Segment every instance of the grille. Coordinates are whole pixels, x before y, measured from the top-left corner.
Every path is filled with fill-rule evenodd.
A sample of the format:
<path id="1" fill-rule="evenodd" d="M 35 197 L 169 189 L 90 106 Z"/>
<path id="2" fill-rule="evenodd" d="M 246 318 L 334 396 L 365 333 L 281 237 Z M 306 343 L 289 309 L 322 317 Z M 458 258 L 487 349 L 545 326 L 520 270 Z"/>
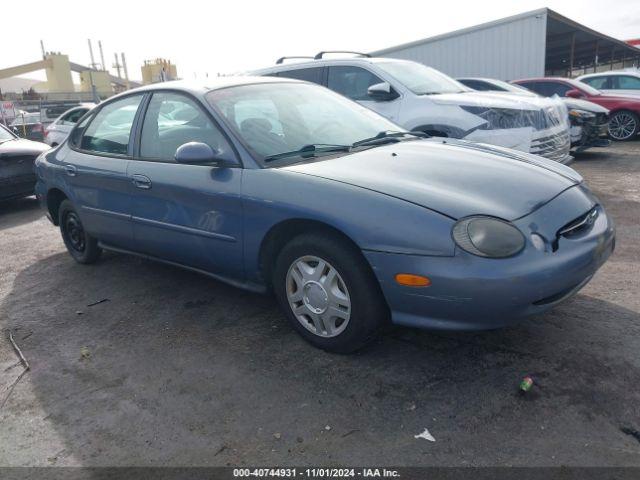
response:
<path id="1" fill-rule="evenodd" d="M 553 160 L 560 161 L 564 160 L 569 155 L 570 145 L 570 139 L 568 131 L 564 131 L 559 133 L 538 138 L 532 141 L 530 153 L 536 154 Z"/>

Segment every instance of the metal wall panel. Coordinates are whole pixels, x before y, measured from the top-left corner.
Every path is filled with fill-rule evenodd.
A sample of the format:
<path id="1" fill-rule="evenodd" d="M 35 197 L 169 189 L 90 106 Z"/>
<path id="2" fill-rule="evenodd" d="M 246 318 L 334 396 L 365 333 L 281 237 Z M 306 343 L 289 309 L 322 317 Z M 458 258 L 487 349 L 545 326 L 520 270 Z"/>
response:
<path id="1" fill-rule="evenodd" d="M 546 13 L 537 13 L 523 18 L 518 18 L 502 23 L 468 29 L 428 40 L 423 43 L 415 42 L 411 45 L 394 47 L 378 52 L 372 52 L 374 56 L 412 60 L 431 66 L 453 77 L 469 76 L 494 78 L 508 80 L 545 75 Z"/>

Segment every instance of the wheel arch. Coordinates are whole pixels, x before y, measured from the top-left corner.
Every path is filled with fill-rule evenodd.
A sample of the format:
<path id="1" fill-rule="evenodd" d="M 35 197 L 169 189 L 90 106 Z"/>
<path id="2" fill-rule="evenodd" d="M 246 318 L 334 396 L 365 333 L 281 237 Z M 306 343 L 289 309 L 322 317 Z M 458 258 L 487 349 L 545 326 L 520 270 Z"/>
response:
<path id="1" fill-rule="evenodd" d="M 50 215 L 52 221 L 54 225 L 58 226 L 59 224 L 58 217 L 60 204 L 65 200 L 69 199 L 69 196 L 64 193 L 61 189 L 54 187 L 47 191 L 46 197 L 46 201 L 47 209 Z"/>
<path id="2" fill-rule="evenodd" d="M 345 241 L 359 252 L 362 252 L 357 243 L 348 235 L 339 229 L 329 224 L 322 221 L 302 218 L 294 218 L 282 221 L 272 226 L 267 232 L 263 238 L 260 246 L 258 258 L 258 266 L 262 279 L 267 286 L 271 288 L 271 279 L 276 260 L 280 252 L 291 239 L 301 234 L 317 232 L 329 233 Z M 369 264 L 361 253 L 368 266 Z"/>

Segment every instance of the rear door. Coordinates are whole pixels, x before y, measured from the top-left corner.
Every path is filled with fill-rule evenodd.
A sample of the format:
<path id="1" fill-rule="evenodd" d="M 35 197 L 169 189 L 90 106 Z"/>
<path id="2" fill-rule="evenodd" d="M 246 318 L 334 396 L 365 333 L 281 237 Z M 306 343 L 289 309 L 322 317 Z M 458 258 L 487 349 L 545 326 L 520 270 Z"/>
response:
<path id="1" fill-rule="evenodd" d="M 86 230 L 101 241 L 115 247 L 131 249 L 133 240 L 131 221 L 131 197 L 130 181 L 127 175 L 127 166 L 133 150 L 131 130 L 144 94 L 133 94 L 106 104 L 80 125 L 68 145 L 57 152 L 57 157 L 62 163 L 63 173 L 69 186 Z"/>
<path id="2" fill-rule="evenodd" d="M 242 266 L 242 204 L 240 196 L 242 169 L 204 165 L 177 164 L 174 159 L 177 148 L 186 143 L 195 141 L 209 144 L 215 150 L 227 152 L 235 158 L 235 154 L 227 138 L 223 135 L 215 122 L 196 99 L 181 93 L 169 91 L 156 91 L 150 99 L 140 129 L 136 155 L 129 165 L 128 174 L 132 191 L 132 219 L 136 249 L 142 253 L 226 277 L 241 278 L 244 273 Z"/>
<path id="3" fill-rule="evenodd" d="M 357 66 L 340 65 L 328 67 L 327 82 L 327 87 L 334 91 L 343 95 L 378 113 L 392 121 L 397 121 L 401 102 L 400 97 L 386 101 L 378 101 L 372 100 L 368 93 L 369 86 L 385 82 L 381 78 L 364 68 Z"/>

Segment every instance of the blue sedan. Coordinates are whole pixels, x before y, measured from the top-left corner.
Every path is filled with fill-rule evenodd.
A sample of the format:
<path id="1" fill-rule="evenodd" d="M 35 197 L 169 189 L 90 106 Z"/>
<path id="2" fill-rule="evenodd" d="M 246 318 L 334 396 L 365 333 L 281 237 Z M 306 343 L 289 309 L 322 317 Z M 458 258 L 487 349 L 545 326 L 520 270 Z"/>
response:
<path id="1" fill-rule="evenodd" d="M 614 249 L 615 230 L 611 219 L 575 170 L 544 158 L 500 148 L 408 132 L 367 109 L 320 86 L 281 78 L 227 77 L 206 86 L 176 82 L 162 83 L 126 92 L 99 105 L 82 118 L 65 143 L 37 158 L 37 196 L 52 222 L 59 226 L 69 254 L 80 263 L 96 263 L 103 249 L 134 254 L 194 270 L 245 289 L 261 292 L 273 290 L 292 326 L 310 343 L 329 351 L 350 352 L 366 344 L 388 322 L 417 327 L 456 330 L 496 328 L 543 311 L 572 296 L 588 282 Z"/>

